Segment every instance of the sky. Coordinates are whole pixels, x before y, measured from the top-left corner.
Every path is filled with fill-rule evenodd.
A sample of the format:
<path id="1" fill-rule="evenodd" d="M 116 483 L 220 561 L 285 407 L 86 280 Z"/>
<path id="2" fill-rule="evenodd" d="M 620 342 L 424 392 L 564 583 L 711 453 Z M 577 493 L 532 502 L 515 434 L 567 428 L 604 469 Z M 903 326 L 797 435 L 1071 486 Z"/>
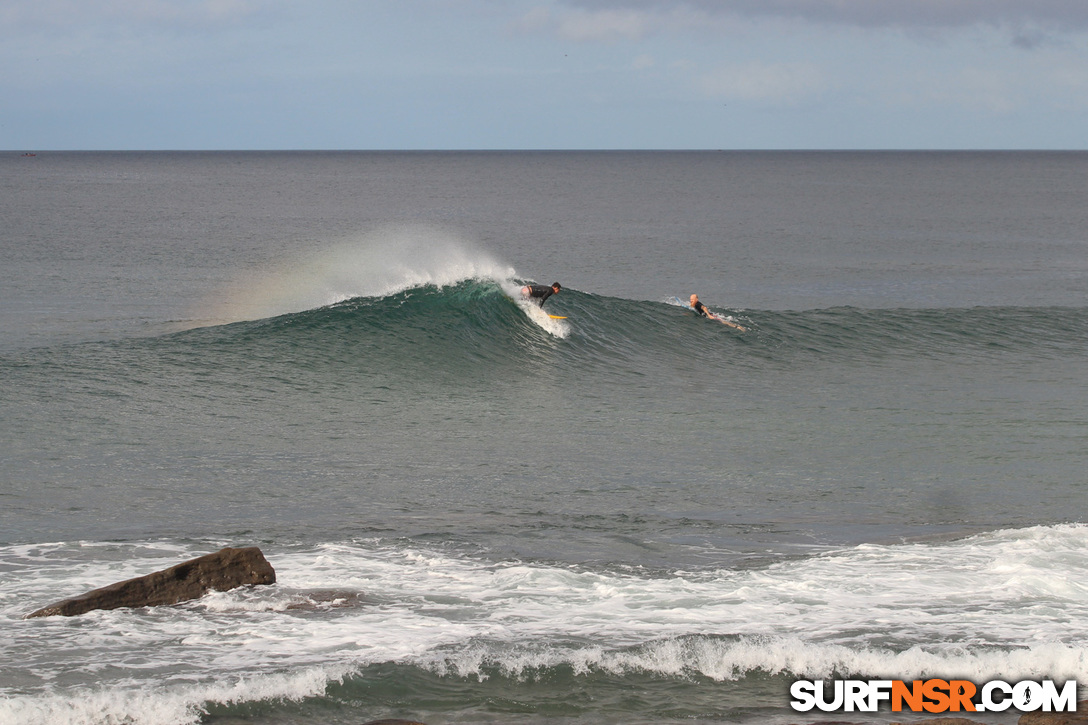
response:
<path id="1" fill-rule="evenodd" d="M 235 0 L 0 0 L 0 150 L 382 149 L 1088 149 L 1088 0 Z"/>

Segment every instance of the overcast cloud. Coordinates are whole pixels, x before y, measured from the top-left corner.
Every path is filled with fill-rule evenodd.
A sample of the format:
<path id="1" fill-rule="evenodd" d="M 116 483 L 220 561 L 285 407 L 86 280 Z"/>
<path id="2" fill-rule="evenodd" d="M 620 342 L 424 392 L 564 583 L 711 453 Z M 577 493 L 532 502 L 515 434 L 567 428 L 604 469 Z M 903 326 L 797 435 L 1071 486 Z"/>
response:
<path id="1" fill-rule="evenodd" d="M 888 27 L 954 28 L 980 24 L 1003 26 L 1039 25 L 1052 30 L 1082 30 L 1088 27 L 1088 4 L 1082 0 L 709 0 L 562 0 L 566 5 L 596 11 L 630 10 L 668 14 L 678 10 L 692 10 L 715 16 L 774 17 L 866 27 Z"/>
<path id="2" fill-rule="evenodd" d="M 0 149 L 72 148 L 1088 148 L 1088 0 L 397 0 L 95 0 L 0 0 Z"/>

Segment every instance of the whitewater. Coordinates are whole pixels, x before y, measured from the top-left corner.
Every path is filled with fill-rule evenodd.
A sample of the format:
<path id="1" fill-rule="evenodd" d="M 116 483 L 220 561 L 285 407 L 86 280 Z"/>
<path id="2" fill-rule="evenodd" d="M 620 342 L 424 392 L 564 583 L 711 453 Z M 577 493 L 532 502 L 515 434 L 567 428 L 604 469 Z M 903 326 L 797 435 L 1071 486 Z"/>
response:
<path id="1" fill-rule="evenodd" d="M 213 594 L 167 612 L 112 611 L 88 615 L 91 625 L 54 621 L 38 625 L 50 646 L 15 652 L 24 678 L 40 685 L 86 674 L 88 683 L 65 697 L 8 697 L 0 709 L 9 722 L 45 723 L 94 721 L 195 722 L 208 703 L 318 698 L 332 682 L 366 678 L 369 667 L 387 663 L 466 683 L 503 678 L 514 689 L 549 680 L 557 670 L 578 678 L 644 676 L 716 683 L 756 678 L 827 678 L 837 673 L 908 679 L 961 677 L 981 682 L 992 679 L 1085 678 L 1086 610 L 1082 580 L 1088 566 L 1085 527 L 1078 525 L 996 532 L 950 543 L 889 546 L 865 545 L 753 569 L 655 573 L 626 569 L 607 571 L 514 562 L 491 563 L 370 539 L 274 553 L 279 575 L 276 587 Z M 60 582 L 105 582 L 176 561 L 162 545 L 125 546 L 127 556 L 142 559 L 139 569 L 127 561 L 107 565 L 81 547 L 82 566 L 70 567 L 72 552 L 57 545 L 6 547 L 2 557 L 10 569 L 35 572 L 25 587 L 4 593 L 3 616 L 17 618 L 21 601 L 47 596 Z M 110 672 L 121 668 L 172 673 L 150 688 Z M 99 640 L 115 638 L 108 668 L 98 660 Z M 11 678 L 16 663 L 9 655 L 1 675 Z M 291 675 L 284 674 L 283 657 L 291 659 Z"/>

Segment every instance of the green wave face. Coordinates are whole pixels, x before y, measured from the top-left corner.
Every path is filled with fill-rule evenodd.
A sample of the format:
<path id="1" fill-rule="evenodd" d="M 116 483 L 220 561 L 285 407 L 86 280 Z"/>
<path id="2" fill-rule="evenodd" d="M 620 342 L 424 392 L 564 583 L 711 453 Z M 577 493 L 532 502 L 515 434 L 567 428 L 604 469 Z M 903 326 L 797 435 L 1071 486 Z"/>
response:
<path id="1" fill-rule="evenodd" d="M 319 309 L 178 334 L 162 344 L 214 346 L 221 352 L 305 360 L 314 365 L 357 362 L 365 358 L 375 369 L 436 372 L 476 365 L 558 365 L 591 370 L 598 365 L 618 363 L 645 371 L 698 364 L 719 367 L 808 364 L 814 361 L 861 361 L 897 357 L 991 356 L 1030 351 L 1032 355 L 1062 355 L 1083 352 L 1088 331 L 1088 310 L 1077 308 L 870 309 L 847 308 L 804 311 L 724 311 L 747 329 L 743 333 L 697 316 L 688 309 L 665 303 L 608 297 L 566 289 L 548 301 L 544 311 L 568 318 L 550 321 L 499 282 L 470 280 L 446 287 L 424 286 L 381 297 L 358 297 Z"/>

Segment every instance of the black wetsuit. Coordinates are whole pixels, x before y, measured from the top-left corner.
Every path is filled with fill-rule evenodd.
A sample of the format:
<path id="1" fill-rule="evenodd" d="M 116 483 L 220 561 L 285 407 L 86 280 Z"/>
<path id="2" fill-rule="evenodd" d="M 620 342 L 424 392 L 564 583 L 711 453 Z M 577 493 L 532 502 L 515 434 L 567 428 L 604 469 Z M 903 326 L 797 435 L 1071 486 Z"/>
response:
<path id="1" fill-rule="evenodd" d="M 552 287 L 540 285 L 528 285 L 529 293 L 529 297 L 534 298 L 539 300 L 538 304 L 542 307 L 545 301 L 555 293 Z"/>
<path id="2" fill-rule="evenodd" d="M 711 317 L 711 313 L 709 311 L 702 302 L 697 300 L 695 304 L 693 305 L 693 309 L 699 314 L 704 317 Z"/>

